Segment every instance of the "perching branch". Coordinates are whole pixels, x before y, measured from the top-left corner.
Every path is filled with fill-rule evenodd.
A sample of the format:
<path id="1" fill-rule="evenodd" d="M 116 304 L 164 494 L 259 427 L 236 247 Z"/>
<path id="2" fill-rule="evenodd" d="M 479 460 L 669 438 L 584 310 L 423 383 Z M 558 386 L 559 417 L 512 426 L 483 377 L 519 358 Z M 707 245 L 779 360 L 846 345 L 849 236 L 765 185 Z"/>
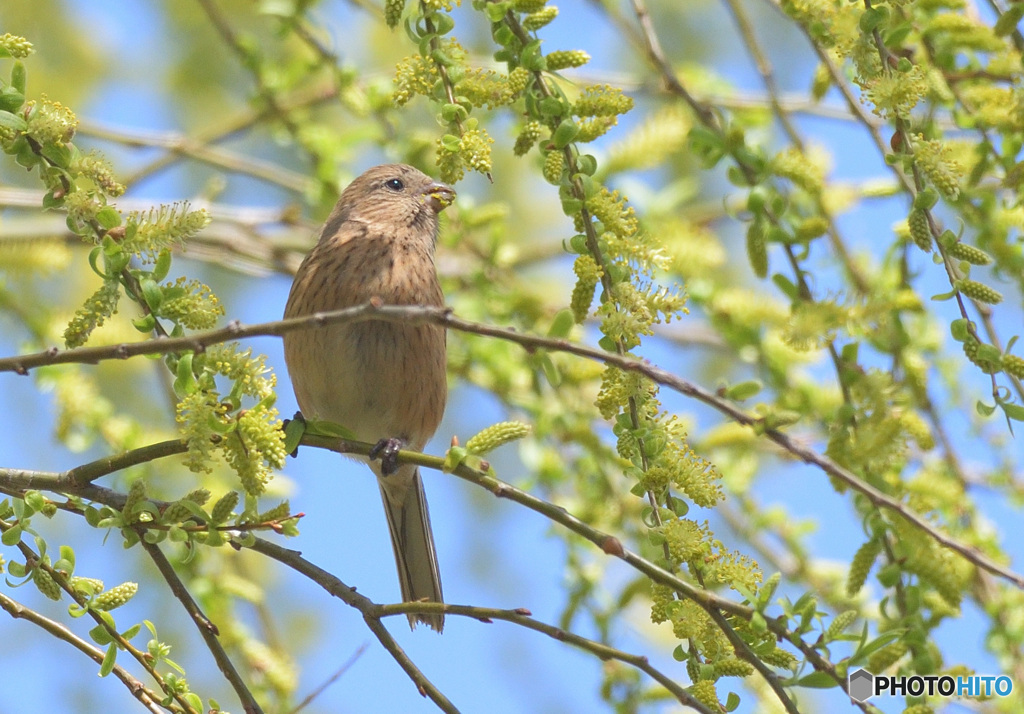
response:
<path id="1" fill-rule="evenodd" d="M 607 554 L 621 559 L 656 582 L 667 586 L 719 617 L 725 612 L 748 621 L 754 617 L 755 610 L 687 582 L 639 555 L 624 548 L 619 539 L 592 527 L 556 505 L 502 482 L 487 472 L 460 465 L 452 473 L 462 479 L 486 489 L 496 496 L 516 502 L 537 512 L 591 542 Z M 231 541 L 238 547 L 247 547 L 270 556 L 306 575 L 344 602 L 360 611 L 371 630 L 422 691 L 446 711 L 444 695 L 437 691 L 408 658 L 380 622 L 380 617 L 414 610 L 426 614 L 434 609 L 476 617 L 479 610 L 469 608 L 464 611 L 433 603 L 416 603 L 388 606 L 377 615 L 379 606 L 353 590 L 331 574 L 301 558 L 301 554 L 252 536 L 243 536 Z M 62 474 L 32 473 L 32 482 L 36 488 L 47 489 L 47 485 L 72 484 L 72 493 L 118 509 L 124 508 L 126 497 L 119 492 L 91 483 L 76 485 Z M 767 620 L 770 630 L 803 651 L 816 668 L 830 674 L 840 686 L 846 687 L 845 680 L 837 674 L 834 667 L 796 634 L 788 630 L 782 620 Z M 368 455 L 373 444 L 307 434 L 302 437 L 302 444 L 346 454 Z M 442 470 L 445 459 L 403 449 L 397 456 L 399 463 L 413 463 L 428 468 Z M 4 470 L 0 470 L 0 489 L 18 488 L 18 483 L 6 483 Z M 661 683 L 663 676 L 649 665 L 640 668 Z M 571 644 L 594 651 L 581 638 Z M 639 667 L 639 661 L 630 661 L 631 654 L 621 660 Z M 534 629 L 550 634 L 556 630 L 545 630 L 539 624 Z M 78 511 L 68 503 L 68 510 Z"/>
<path id="2" fill-rule="evenodd" d="M 787 452 L 804 462 L 815 466 L 859 493 L 875 506 L 892 511 L 926 533 L 938 543 L 954 551 L 976 566 L 1024 588 L 1024 577 L 956 539 L 945 534 L 898 500 L 887 495 L 827 457 L 802 444 L 782 431 L 767 426 L 764 418 L 749 414 L 729 400 L 657 366 L 631 356 L 615 354 L 566 340 L 543 337 L 465 320 L 452 314 L 449 309 L 417 306 L 389 306 L 371 302 L 363 305 L 301 317 L 246 326 L 234 321 L 224 328 L 177 338 L 164 338 L 134 343 L 61 350 L 54 348 L 43 352 L 0 359 L 0 372 L 11 370 L 25 375 L 30 369 L 49 364 L 90 363 L 142 355 L 190 351 L 201 352 L 211 345 L 254 336 L 280 336 L 292 331 L 369 320 L 439 325 L 453 330 L 511 341 L 529 350 L 543 349 L 571 354 L 638 373 L 685 396 L 692 398 L 715 409 L 736 423 L 751 427 Z M 33 472 L 0 468 L 0 482 L 14 474 L 30 477 Z"/>

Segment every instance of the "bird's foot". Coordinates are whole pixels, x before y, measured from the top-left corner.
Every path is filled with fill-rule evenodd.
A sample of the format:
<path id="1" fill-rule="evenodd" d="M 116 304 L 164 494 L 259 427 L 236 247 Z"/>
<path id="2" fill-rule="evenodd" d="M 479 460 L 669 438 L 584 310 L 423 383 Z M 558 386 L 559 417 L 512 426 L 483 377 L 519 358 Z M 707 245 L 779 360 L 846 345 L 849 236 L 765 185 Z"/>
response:
<path id="1" fill-rule="evenodd" d="M 399 465 L 397 459 L 398 453 L 405 444 L 403 440 L 396 437 L 382 439 L 376 443 L 369 453 L 369 458 L 372 459 L 380 458 L 381 464 L 381 472 L 383 476 L 388 476 L 396 472 Z"/>

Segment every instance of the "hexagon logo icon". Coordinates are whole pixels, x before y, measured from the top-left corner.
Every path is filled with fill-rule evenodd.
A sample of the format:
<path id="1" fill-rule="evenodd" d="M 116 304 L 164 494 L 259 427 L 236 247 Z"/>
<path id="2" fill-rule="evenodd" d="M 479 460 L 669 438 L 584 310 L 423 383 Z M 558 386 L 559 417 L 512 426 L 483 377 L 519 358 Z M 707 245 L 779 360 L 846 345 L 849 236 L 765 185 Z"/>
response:
<path id="1" fill-rule="evenodd" d="M 873 696 L 873 682 L 874 676 L 869 672 L 863 669 L 859 669 L 849 674 L 848 679 L 848 685 L 849 693 L 852 699 L 859 702 L 865 702 Z"/>

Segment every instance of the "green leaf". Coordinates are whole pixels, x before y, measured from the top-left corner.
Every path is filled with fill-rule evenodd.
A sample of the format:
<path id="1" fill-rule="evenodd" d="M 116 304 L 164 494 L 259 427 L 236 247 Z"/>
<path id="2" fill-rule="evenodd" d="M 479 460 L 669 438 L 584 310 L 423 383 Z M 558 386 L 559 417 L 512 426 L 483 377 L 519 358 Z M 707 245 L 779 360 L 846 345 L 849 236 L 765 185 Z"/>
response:
<path id="1" fill-rule="evenodd" d="M 300 444 L 302 437 L 306 430 L 306 422 L 300 419 L 293 419 L 288 422 L 284 429 L 285 436 L 284 445 L 285 453 L 290 454 L 294 452 Z"/>
<path id="2" fill-rule="evenodd" d="M 913 203 L 913 208 L 923 210 L 927 210 L 933 207 L 939 200 L 939 196 L 936 190 L 929 187 L 919 192 L 915 197 Z"/>
<path id="3" fill-rule="evenodd" d="M 26 83 L 27 78 L 25 65 L 22 61 L 18 60 L 12 65 L 10 84 L 12 88 L 22 95 L 26 93 Z"/>
<path id="4" fill-rule="evenodd" d="M 137 635 L 141 629 L 141 624 L 137 623 L 131 627 L 123 633 L 121 635 L 124 640 L 129 641 Z"/>
<path id="5" fill-rule="evenodd" d="M 725 705 L 725 710 L 728 712 L 732 712 L 736 710 L 741 702 L 740 696 L 734 692 L 729 692 L 727 696 L 727 701 Z"/>
<path id="6" fill-rule="evenodd" d="M 788 277 L 780 273 L 776 273 L 772 275 L 772 281 L 780 291 L 792 300 L 797 300 L 799 296 L 799 289 Z"/>
<path id="7" fill-rule="evenodd" d="M 23 132 L 27 130 L 28 126 L 24 119 L 8 111 L 0 110 L 0 127 L 12 130 L 18 132 Z"/>
<path id="8" fill-rule="evenodd" d="M 451 31 L 455 25 L 454 19 L 449 14 L 438 12 L 432 15 L 435 27 L 435 31 L 437 35 L 444 35 Z"/>
<path id="9" fill-rule="evenodd" d="M 111 635 L 107 629 L 102 625 L 97 625 L 90 630 L 89 633 L 90 638 L 100 646 L 104 646 L 110 644 L 113 640 Z"/>
<path id="10" fill-rule="evenodd" d="M 157 313 L 163 300 L 163 292 L 159 285 L 153 280 L 148 277 L 140 281 L 140 285 L 143 297 L 146 303 L 153 312 Z"/>
<path id="11" fill-rule="evenodd" d="M 468 112 L 466 108 L 460 104 L 454 103 L 447 103 L 443 105 L 442 104 L 441 115 L 445 122 L 452 123 L 450 122 L 462 121 L 468 117 Z"/>
<path id="12" fill-rule="evenodd" d="M 686 516 L 689 511 L 689 504 L 683 500 L 673 496 L 669 496 L 668 501 L 668 505 L 675 515 L 681 518 Z"/>
<path id="13" fill-rule="evenodd" d="M 859 20 L 859 27 L 865 33 L 870 33 L 878 27 L 886 18 L 888 13 L 884 12 L 882 8 L 871 7 L 863 12 Z"/>
<path id="14" fill-rule="evenodd" d="M 111 643 L 108 647 L 99 672 L 99 677 L 107 677 L 113 669 L 116 663 L 117 651 L 117 647 L 115 643 Z"/>
<path id="15" fill-rule="evenodd" d="M 60 555 L 60 559 L 69 563 L 72 570 L 75 565 L 75 554 L 73 549 L 71 546 L 61 545 L 59 549 Z"/>
<path id="16" fill-rule="evenodd" d="M 8 112 L 12 113 L 17 111 L 23 106 L 25 99 L 24 92 L 12 87 L 5 87 L 0 90 L 0 111 Z"/>
<path id="17" fill-rule="evenodd" d="M 193 372 L 193 353 L 189 352 L 181 356 L 176 367 L 176 377 L 173 384 L 174 393 L 180 397 L 192 394 L 198 387 L 198 383 Z"/>
<path id="18" fill-rule="evenodd" d="M 859 648 L 855 652 L 848 660 L 848 668 L 866 661 L 872 654 L 902 637 L 906 633 L 906 629 L 891 630 L 879 635 L 878 637 Z"/>
<path id="19" fill-rule="evenodd" d="M 171 252 L 165 248 L 160 251 L 157 257 L 152 273 L 152 278 L 156 281 L 162 281 L 167 275 L 171 265 Z"/>
<path id="20" fill-rule="evenodd" d="M 45 499 L 40 491 L 32 490 L 25 493 L 24 500 L 26 504 L 31 508 L 33 512 L 38 512 L 42 510 L 45 504 Z"/>
<path id="21" fill-rule="evenodd" d="M 546 69 L 546 61 L 541 52 L 541 40 L 533 40 L 524 47 L 520 56 L 520 63 L 526 69 L 532 71 L 540 71 Z"/>
<path id="22" fill-rule="evenodd" d="M 500 2 L 498 3 L 488 3 L 484 6 L 484 10 L 490 22 L 497 23 L 502 21 L 508 9 L 507 3 Z"/>
<path id="23" fill-rule="evenodd" d="M 727 388 L 725 392 L 726 398 L 735 401 L 743 401 L 756 395 L 763 389 L 763 384 L 758 380 L 749 380 L 737 384 Z"/>
<path id="24" fill-rule="evenodd" d="M 952 321 L 950 325 L 950 331 L 953 339 L 959 342 L 964 342 L 970 337 L 969 329 L 970 323 L 967 319 L 959 318 Z"/>
<path id="25" fill-rule="evenodd" d="M 566 119 L 561 122 L 552 135 L 552 140 L 557 149 L 562 149 L 572 142 L 579 133 L 580 129 L 578 125 L 570 119 Z"/>
<path id="26" fill-rule="evenodd" d="M 575 324 L 575 319 L 572 311 L 566 308 L 561 310 L 556 314 L 548 331 L 547 335 L 552 338 L 561 339 L 567 338 Z"/>
<path id="27" fill-rule="evenodd" d="M 1024 407 L 1018 404 L 1006 402 L 1001 402 L 1000 406 L 1003 410 L 1006 416 L 1012 420 L 1024 422 Z"/>
<path id="28" fill-rule="evenodd" d="M 68 145 L 55 143 L 46 143 L 41 150 L 42 155 L 48 159 L 55 165 L 66 169 L 70 165 L 71 159 L 71 151 Z"/>
<path id="29" fill-rule="evenodd" d="M 121 215 L 113 206 L 106 206 L 96 213 L 96 221 L 104 228 L 108 230 L 121 225 L 122 219 Z"/>
<path id="30" fill-rule="evenodd" d="M 797 686 L 820 689 L 828 689 L 840 686 L 840 682 L 828 673 L 821 671 L 816 671 L 801 678 L 794 683 Z"/>
<path id="31" fill-rule="evenodd" d="M 148 333 L 154 329 L 157 323 L 153 315 L 148 314 L 146 315 L 132 320 L 132 325 L 139 331 L 143 333 Z M 183 396 L 180 392 L 178 396 Z M 176 388 L 175 391 L 178 393 Z"/>
<path id="32" fill-rule="evenodd" d="M 544 374 L 549 383 L 554 387 L 560 386 L 562 380 L 560 371 L 555 366 L 550 356 L 547 352 L 539 353 L 537 357 Z"/>
<path id="33" fill-rule="evenodd" d="M 350 429 L 335 423 L 327 421 L 311 419 L 306 419 L 306 431 L 313 435 L 351 440 L 356 440 L 356 435 Z"/>
<path id="34" fill-rule="evenodd" d="M 0 536 L 0 543 L 7 546 L 13 546 L 20 542 L 22 534 L 22 526 L 18 524 L 12 527 Z"/>

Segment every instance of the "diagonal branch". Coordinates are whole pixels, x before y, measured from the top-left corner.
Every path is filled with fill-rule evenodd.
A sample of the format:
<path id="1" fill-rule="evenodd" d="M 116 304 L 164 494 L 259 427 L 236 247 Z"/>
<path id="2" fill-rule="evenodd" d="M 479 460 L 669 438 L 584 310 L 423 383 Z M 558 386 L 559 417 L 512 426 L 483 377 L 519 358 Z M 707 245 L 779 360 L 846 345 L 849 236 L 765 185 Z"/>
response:
<path id="1" fill-rule="evenodd" d="M 668 586 L 712 614 L 728 613 L 748 621 L 754 618 L 756 611 L 747 605 L 735 602 L 687 582 L 634 552 L 627 550 L 616 537 L 592 527 L 562 508 L 499 480 L 485 471 L 478 471 L 463 464 L 451 471 L 456 476 L 488 490 L 497 497 L 506 498 L 537 512 L 591 542 L 607 554 L 619 558 L 657 583 Z M 353 590 L 331 574 L 301 558 L 301 554 L 247 534 L 232 541 L 238 547 L 247 547 L 276 559 L 309 577 L 344 602 L 360 611 L 371 630 L 422 691 L 446 711 L 443 701 L 452 706 L 419 671 L 382 625 L 372 609 L 379 606 Z M 847 684 L 834 665 L 797 634 L 786 627 L 785 618 L 766 619 L 767 627 L 779 638 L 789 642 L 802 652 L 814 668 L 825 673 L 845 690 Z M 346 454 L 368 455 L 373 444 L 312 435 L 307 433 L 302 436 L 302 444 Z M 127 497 L 122 493 L 91 483 L 75 487 L 74 493 L 118 509 L 123 509 Z M 446 459 L 401 449 L 397 455 L 397 460 L 443 471 Z M 60 474 L 33 473 L 33 478 L 37 488 L 45 488 L 44 483 L 67 484 Z M 425 613 L 447 606 L 428 603 L 414 603 L 394 607 L 414 607 Z M 0 490 L 18 489 L 17 483 L 5 483 L 5 470 L 0 469 Z M 58 506 L 79 513 L 80 509 L 69 503 Z M 860 705 L 865 712 L 871 707 Z"/>
<path id="2" fill-rule="evenodd" d="M 234 321 L 224 328 L 178 338 L 161 338 L 142 342 L 64 350 L 53 348 L 43 352 L 0 359 L 0 371 L 14 371 L 24 375 L 30 369 L 49 364 L 92 363 L 141 355 L 189 351 L 201 352 L 211 345 L 254 336 L 279 336 L 293 331 L 368 320 L 439 325 L 457 331 L 516 342 L 529 351 L 543 349 L 567 353 L 641 374 L 655 382 L 711 407 L 736 423 L 750 427 L 801 461 L 815 466 L 865 497 L 872 505 L 890 510 L 927 534 L 938 543 L 957 553 L 976 566 L 1024 588 L 1024 576 L 998 563 L 980 551 L 942 532 L 899 500 L 884 493 L 829 458 L 802 444 L 788 434 L 767 425 L 764 418 L 747 413 L 732 402 L 696 384 L 641 359 L 609 352 L 566 340 L 543 337 L 466 320 L 453 315 L 449 309 L 419 306 L 389 306 L 372 301 L 363 305 L 301 317 L 246 326 Z M 17 474 L 20 481 L 35 472 L 0 468 L 0 482 Z"/>
<path id="3" fill-rule="evenodd" d="M 105 655 L 103 651 L 90 644 L 73 633 L 63 624 L 56 622 L 0 593 L 0 609 L 5 610 L 13 619 L 23 619 L 34 624 L 56 638 L 68 643 L 100 665 L 104 661 Z M 133 696 L 148 710 L 157 714 L 163 712 L 158 703 L 161 698 L 135 678 L 121 666 L 115 664 L 110 672 L 124 683 Z"/>
<path id="4" fill-rule="evenodd" d="M 503 620 L 542 633 L 558 641 L 567 643 L 591 653 L 603 660 L 613 659 L 630 665 L 642 671 L 661 684 L 682 704 L 704 714 L 712 714 L 709 709 L 676 681 L 651 665 L 646 656 L 630 654 L 604 643 L 586 638 L 556 626 L 534 619 L 527 610 L 521 609 L 510 610 L 436 603 L 415 602 L 376 606 L 379 617 L 414 614 L 427 614 L 433 612 L 470 617 L 488 623 L 492 620 Z"/>
<path id="5" fill-rule="evenodd" d="M 380 617 L 372 614 L 377 605 L 329 572 L 303 558 L 300 553 L 260 538 L 253 538 L 243 541 L 233 539 L 232 544 L 237 548 L 245 547 L 274 559 L 308 577 L 334 596 L 361 612 L 368 627 L 378 640 L 408 675 L 423 696 L 429 697 L 442 711 L 457 714 L 458 710 L 454 705 L 419 669 L 380 621 Z"/>
<path id="6" fill-rule="evenodd" d="M 145 537 L 144 527 L 137 527 L 140 537 L 140 543 L 152 560 L 175 596 L 182 604 L 184 608 L 195 624 L 201 636 L 225 678 L 232 687 L 239 698 L 246 714 L 264 714 L 262 709 L 243 680 L 218 639 L 219 631 L 215 624 L 204 615 L 158 544 L 148 542 Z"/>

